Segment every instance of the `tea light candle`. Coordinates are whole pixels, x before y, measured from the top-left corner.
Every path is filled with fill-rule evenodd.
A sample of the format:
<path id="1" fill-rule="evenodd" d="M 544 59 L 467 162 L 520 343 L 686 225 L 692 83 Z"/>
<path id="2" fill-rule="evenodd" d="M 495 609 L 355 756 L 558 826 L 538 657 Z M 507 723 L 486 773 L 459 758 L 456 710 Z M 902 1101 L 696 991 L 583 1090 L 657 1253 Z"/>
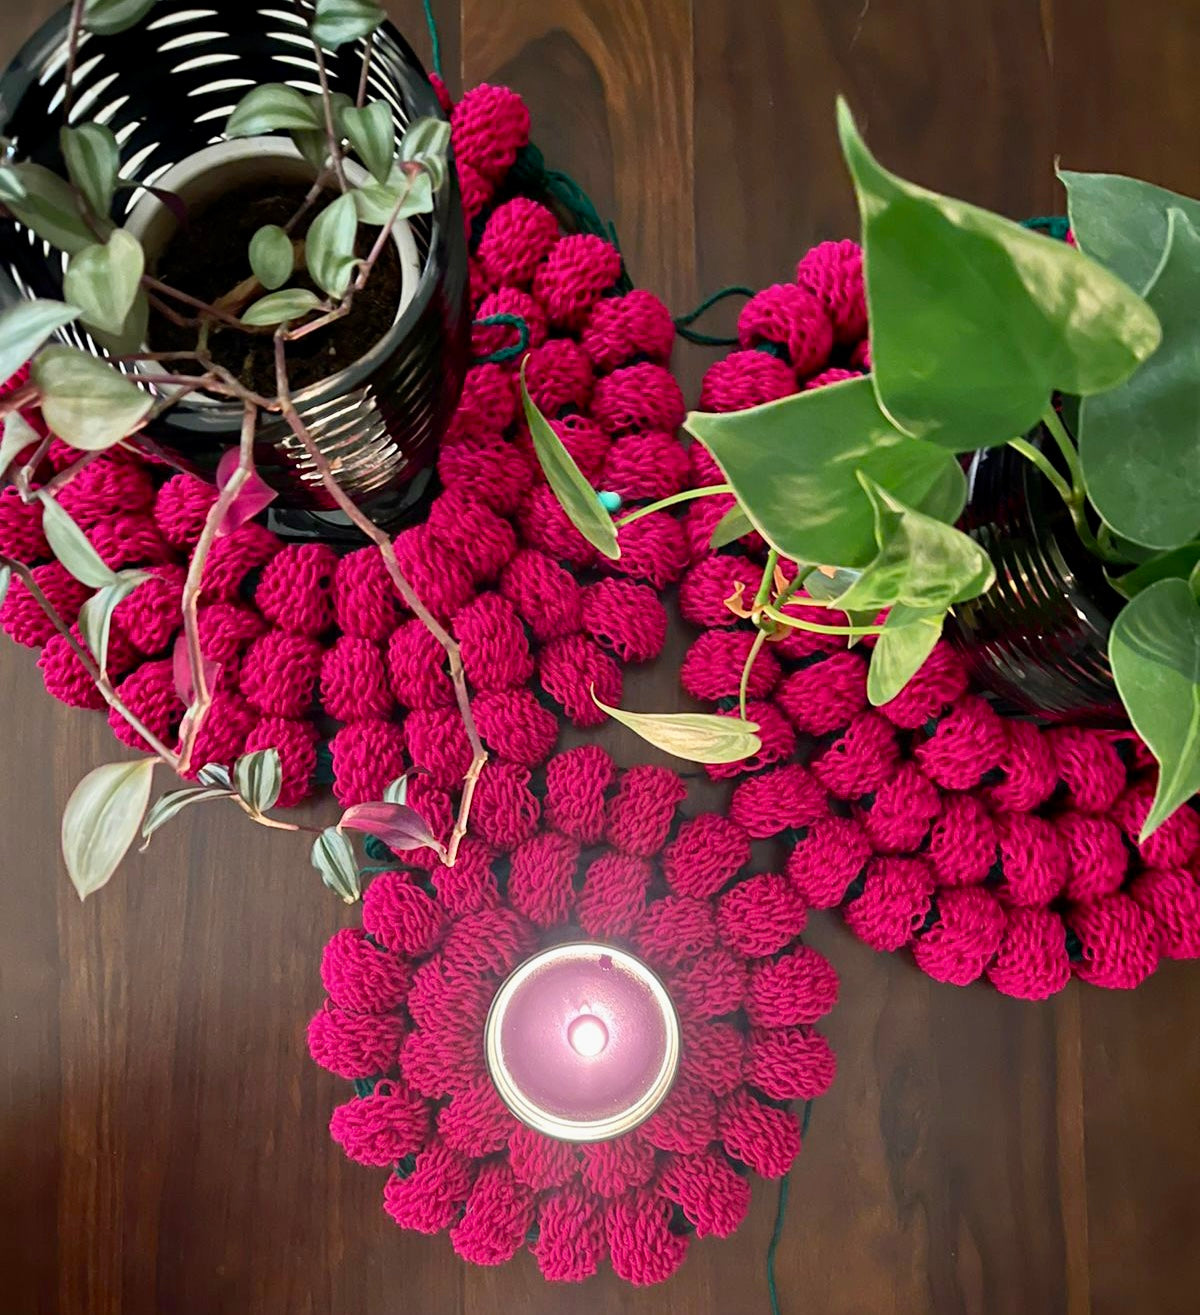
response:
<path id="1" fill-rule="evenodd" d="M 486 1057 L 490 1076 L 507 1107 L 524 1123 L 546 1135 L 569 1141 L 598 1141 L 621 1135 L 650 1117 L 671 1089 L 679 1062 L 679 1023 L 670 998 L 660 979 L 635 956 L 601 943 L 566 943 L 544 950 L 518 966 L 500 987 L 490 1009 L 485 1032 Z"/>

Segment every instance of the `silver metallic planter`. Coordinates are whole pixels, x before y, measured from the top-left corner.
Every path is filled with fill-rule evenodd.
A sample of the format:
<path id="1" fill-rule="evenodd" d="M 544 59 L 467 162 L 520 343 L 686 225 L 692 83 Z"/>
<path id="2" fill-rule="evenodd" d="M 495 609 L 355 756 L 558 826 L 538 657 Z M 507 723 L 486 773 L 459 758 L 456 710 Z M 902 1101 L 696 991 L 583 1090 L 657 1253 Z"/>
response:
<path id="1" fill-rule="evenodd" d="M 150 184 L 221 142 L 224 123 L 241 96 L 257 82 L 284 81 L 307 94 L 319 91 L 314 55 L 305 27 L 313 7 L 302 0 L 276 0 L 256 6 L 240 0 L 161 0 L 141 23 L 115 37 L 84 36 L 79 52 L 71 122 L 98 121 L 111 127 L 122 147 L 122 177 Z M 389 331 L 351 367 L 296 394 L 299 409 L 350 495 L 380 523 L 398 520 L 425 492 L 439 439 L 454 412 L 467 362 L 469 323 L 465 237 L 457 183 L 451 170 L 432 214 L 410 218 L 416 285 Z M 0 131 L 11 140 L 11 153 L 64 172 L 59 146 L 67 13 L 64 9 L 33 35 L 0 80 Z M 148 435 L 196 472 L 211 476 L 221 455 L 239 439 L 240 407 L 207 399 L 186 399 L 161 417 Z M 435 94 L 413 52 L 388 23 L 374 35 L 368 94 L 391 104 L 399 133 L 415 117 L 442 115 Z M 61 298 L 63 258 L 14 221 L 0 219 L 0 295 Z M 330 505 L 297 441 L 280 421 L 261 424 L 257 456 L 260 473 L 279 492 L 281 508 L 319 512 Z M 333 90 L 356 93 L 364 44 L 357 41 L 326 57 Z M 113 220 L 130 222 L 146 193 L 122 189 L 114 202 Z M 86 331 L 69 325 L 58 338 L 101 353 Z"/>

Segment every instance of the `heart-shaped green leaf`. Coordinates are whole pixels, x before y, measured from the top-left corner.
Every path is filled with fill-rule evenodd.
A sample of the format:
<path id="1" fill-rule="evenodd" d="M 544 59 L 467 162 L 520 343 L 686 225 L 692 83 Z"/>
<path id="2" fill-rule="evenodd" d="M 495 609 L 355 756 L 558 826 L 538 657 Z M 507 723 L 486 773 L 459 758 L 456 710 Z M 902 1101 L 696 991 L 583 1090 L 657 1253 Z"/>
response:
<path id="1" fill-rule="evenodd" d="M 324 884 L 334 891 L 348 904 L 356 901 L 361 895 L 361 886 L 357 863 L 352 846 L 346 836 L 335 827 L 326 827 L 315 840 L 310 855 L 311 864 L 321 875 Z"/>
<path id="2" fill-rule="evenodd" d="M 1200 232 L 1179 208 L 1169 211 L 1166 247 L 1144 296 L 1162 322 L 1164 337 L 1161 348 L 1121 387 L 1082 400 L 1080 411 L 1079 450 L 1089 497 L 1104 521 L 1123 537 L 1159 549 L 1177 547 L 1200 534 L 1200 325 L 1196 312 L 1200 299 Z"/>
<path id="3" fill-rule="evenodd" d="M 112 446 L 135 430 L 153 405 L 153 397 L 135 386 L 111 366 L 87 353 L 64 346 L 52 346 L 41 352 L 33 362 L 32 378 L 40 390 L 43 414 L 50 429 L 72 446 L 85 450 L 101 450 Z"/>
<path id="4" fill-rule="evenodd" d="M 1067 190 L 1069 218 L 1076 243 L 1087 255 L 1100 262 L 1135 290 L 1145 293 L 1160 264 L 1168 239 L 1168 213 L 1172 208 L 1181 211 L 1195 229 L 1200 230 L 1200 202 L 1152 184 L 1124 176 L 1059 170 L 1058 175 Z"/>
<path id="5" fill-rule="evenodd" d="M 691 413 L 684 425 L 714 456 L 753 524 L 775 549 L 792 560 L 851 567 L 865 567 L 876 552 L 872 506 L 857 477 L 860 470 L 909 506 L 949 523 L 957 518 L 965 501 L 966 485 L 962 471 L 950 450 L 902 434 L 881 412 L 869 378 L 861 378 L 803 392 L 753 409 L 719 414 Z"/>
<path id="6" fill-rule="evenodd" d="M 323 47 L 333 50 L 348 42 L 370 34 L 384 21 L 384 14 L 381 8 L 371 0 L 316 0 L 315 15 L 311 23 L 311 31 L 314 39 Z"/>
<path id="7" fill-rule="evenodd" d="M 104 36 L 119 33 L 134 25 L 152 9 L 157 0 L 87 0 L 84 15 L 84 25 L 88 31 Z"/>
<path id="8" fill-rule="evenodd" d="M 308 232 L 306 240 L 306 265 L 314 281 L 326 292 L 334 297 L 341 297 L 348 287 L 354 265 L 354 248 L 357 232 L 358 218 L 353 197 L 348 194 L 341 196 L 324 209 L 315 219 Z"/>
<path id="9" fill-rule="evenodd" d="M 1160 775 L 1154 802 L 1141 831 L 1143 840 L 1200 788 L 1200 606 L 1186 581 L 1170 577 L 1144 589 L 1123 608 L 1110 630 L 1109 656 L 1117 688 L 1133 726 L 1159 762 Z"/>
<path id="10" fill-rule="evenodd" d="M 373 101 L 361 109 L 351 106 L 342 110 L 339 121 L 342 131 L 359 157 L 379 183 L 386 183 L 393 167 L 395 147 L 395 132 L 391 108 L 385 101 Z"/>
<path id="11" fill-rule="evenodd" d="M 744 535 L 753 531 L 754 527 L 742 506 L 736 502 L 721 518 L 714 529 L 710 539 L 710 548 L 715 551 L 734 542 Z"/>
<path id="12" fill-rule="evenodd" d="M 105 333 L 118 334 L 122 331 L 138 293 L 144 268 L 144 255 L 140 242 L 123 229 L 116 229 L 105 244 L 92 244 L 72 257 L 64 278 L 64 294 L 72 304 L 79 307 L 84 323 Z"/>
<path id="13" fill-rule="evenodd" d="M 581 535 L 609 559 L 616 560 L 620 555 L 615 526 L 609 513 L 601 504 L 596 491 L 584 476 L 567 450 L 529 395 L 525 379 L 525 361 L 521 365 L 521 391 L 524 413 L 536 454 L 549 486 L 567 515 Z"/>
<path id="14" fill-rule="evenodd" d="M 252 237 L 249 246 L 249 259 L 252 271 L 260 283 L 270 291 L 281 287 L 291 277 L 294 266 L 294 250 L 291 239 L 281 226 L 270 224 L 259 228 Z"/>
<path id="15" fill-rule="evenodd" d="M 105 885 L 128 850 L 137 833 L 148 804 L 156 759 L 144 758 L 138 761 L 106 764 L 93 770 L 76 786 L 63 812 L 61 833 L 62 851 L 70 877 L 81 900 Z"/>
<path id="16" fill-rule="evenodd" d="M 235 761 L 233 777 L 236 790 L 242 798 L 261 814 L 275 806 L 283 784 L 280 756 L 275 747 L 245 753 Z"/>
<path id="17" fill-rule="evenodd" d="M 85 585 L 98 589 L 117 584 L 119 576 L 106 565 L 82 530 L 66 510 L 44 489 L 38 495 L 43 511 L 43 529 L 50 548 L 56 558 L 69 573 Z"/>
<path id="18" fill-rule="evenodd" d="M 324 122 L 317 109 L 302 93 L 291 87 L 278 83 L 259 85 L 246 94 L 235 108 L 226 125 L 226 135 L 233 137 L 253 136 L 279 130 L 324 130 Z"/>
<path id="19" fill-rule="evenodd" d="M 942 631 L 945 613 L 937 609 L 918 609 L 899 602 L 892 607 L 872 653 L 868 673 L 867 693 L 871 705 L 882 705 L 898 695 L 923 664 L 937 643 Z"/>
<path id="20" fill-rule="evenodd" d="M 16 219 L 53 246 L 71 255 L 94 243 L 97 237 L 83 219 L 77 197 L 67 182 L 45 167 L 34 163 L 22 163 L 11 167 L 25 191 L 24 199 L 7 201 L 8 208 Z"/>
<path id="21" fill-rule="evenodd" d="M 861 211 L 871 338 L 872 380 L 884 412 L 903 430 L 961 452 L 1004 442 L 1031 429 L 1056 389 L 1084 396 L 1118 386 L 1157 348 L 1161 334 L 1154 312 L 1121 280 L 1077 250 L 984 210 L 910 184 L 881 168 L 867 149 L 844 102 L 838 101 L 838 123 L 844 155 L 853 178 Z"/>
<path id="22" fill-rule="evenodd" d="M 0 202 L 20 201 L 26 198 L 27 193 L 18 173 L 10 165 L 0 165 Z"/>
<path id="23" fill-rule="evenodd" d="M 56 329 L 76 319 L 80 313 L 78 308 L 59 301 L 38 299 L 17 301 L 0 313 L 0 381 L 8 380 L 20 367 L 26 363 Z"/>
<path id="24" fill-rule="evenodd" d="M 444 181 L 451 138 L 451 126 L 447 119 L 424 117 L 413 120 L 404 134 L 400 149 L 401 160 L 419 164 L 430 174 L 434 191 L 440 189 Z"/>
<path id="25" fill-rule="evenodd" d="M 117 183 L 120 161 L 119 147 L 113 132 L 105 125 L 89 123 L 76 127 L 65 126 L 60 132 L 60 145 L 71 182 L 82 192 L 95 216 L 101 219 L 108 218 Z"/>
<path id="26" fill-rule="evenodd" d="M 674 756 L 698 763 L 721 764 L 739 761 L 753 756 L 761 747 L 757 724 L 731 716 L 689 713 L 651 714 L 636 713 L 609 706 L 598 698 L 593 689 L 591 698 L 604 712 L 654 746 Z"/>
<path id="27" fill-rule="evenodd" d="M 908 507 L 865 475 L 861 481 L 873 507 L 878 553 L 838 598 L 838 608 L 873 615 L 898 603 L 916 611 L 941 613 L 954 604 L 982 594 L 994 583 L 995 571 L 985 551 L 972 539 L 950 525 Z"/>
<path id="28" fill-rule="evenodd" d="M 243 323 L 256 326 L 268 326 L 300 318 L 320 306 L 322 301 L 310 290 L 293 288 L 271 293 L 250 305 L 241 317 Z"/>
<path id="29" fill-rule="evenodd" d="M 113 613 L 121 601 L 136 589 L 139 584 L 149 577 L 147 573 L 135 571 L 121 571 L 112 582 L 102 587 L 85 602 L 79 612 L 78 623 L 84 642 L 95 658 L 102 677 L 107 678 L 107 659 Z"/>
<path id="30" fill-rule="evenodd" d="M 224 788 L 197 786 L 166 793 L 151 806 L 142 825 L 141 832 L 144 842 L 140 848 L 145 851 L 153 834 L 164 824 L 190 805 L 214 799 L 232 797 L 232 792 Z"/>
<path id="31" fill-rule="evenodd" d="M 3 437 L 0 441 L 0 478 L 3 478 L 18 455 L 39 442 L 39 435 L 18 411 L 12 411 L 3 420 Z"/>
<path id="32" fill-rule="evenodd" d="M 433 185 L 429 174 L 418 172 L 411 175 L 394 166 L 386 184 L 372 182 L 355 189 L 350 193 L 354 199 L 359 220 L 365 224 L 381 226 L 413 214 L 429 212 L 433 207 Z"/>
<path id="33" fill-rule="evenodd" d="M 1109 582 L 1115 590 L 1126 598 L 1132 598 L 1150 585 L 1162 579 L 1171 578 L 1190 579 L 1194 569 L 1200 561 L 1200 540 L 1194 540 L 1168 552 L 1154 555 L 1148 560 L 1123 574 L 1107 573 Z"/>

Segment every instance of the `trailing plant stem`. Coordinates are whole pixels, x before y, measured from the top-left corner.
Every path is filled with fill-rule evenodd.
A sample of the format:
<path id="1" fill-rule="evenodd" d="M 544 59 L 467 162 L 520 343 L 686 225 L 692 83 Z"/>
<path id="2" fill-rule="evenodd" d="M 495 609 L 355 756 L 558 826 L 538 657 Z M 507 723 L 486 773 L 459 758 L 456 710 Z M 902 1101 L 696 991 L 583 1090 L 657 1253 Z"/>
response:
<path id="1" fill-rule="evenodd" d="M 638 508 L 616 520 L 615 525 L 619 528 L 654 512 L 688 501 L 712 495 L 729 493 L 733 492 L 732 486 L 726 483 L 685 490 Z"/>
<path id="2" fill-rule="evenodd" d="M 77 639 L 46 597 L 34 578 L 31 568 L 24 563 L 10 557 L 0 557 L 0 561 L 22 580 L 27 590 L 58 632 L 65 640 L 105 700 L 147 743 L 165 764 L 178 771 L 178 756 L 153 734 L 119 698 L 106 676 L 102 675 L 88 649 Z"/>
<path id="3" fill-rule="evenodd" d="M 757 632 L 746 659 L 741 675 L 739 686 L 739 708 L 741 719 L 746 721 L 746 709 L 748 685 L 751 672 L 754 663 L 762 648 L 767 636 L 767 632 L 760 628 Z"/>
<path id="4" fill-rule="evenodd" d="M 178 772 L 181 776 L 190 769 L 192 755 L 200 728 L 211 706 L 212 694 L 208 684 L 198 627 L 198 603 L 204 567 L 211 546 L 239 492 L 253 471 L 253 448 L 257 417 L 256 407 L 247 401 L 244 411 L 240 437 L 238 466 L 209 511 L 202 531 L 190 561 L 182 595 L 181 608 L 193 693 L 191 705 L 188 709 L 181 738 Z"/>
<path id="5" fill-rule="evenodd" d="M 333 116 L 330 85 L 323 51 L 319 43 L 314 40 L 313 44 L 324 115 L 326 133 L 332 168 L 341 192 L 345 193 L 349 190 L 343 166 L 340 136 L 335 127 Z"/>
<path id="6" fill-rule="evenodd" d="M 454 865 L 461 840 L 465 837 L 477 781 L 489 755 L 482 744 L 470 705 L 459 644 L 421 601 L 401 571 L 392 542 L 387 533 L 371 521 L 339 484 L 327 459 L 311 435 L 294 405 L 287 376 L 285 331 L 281 328 L 275 336 L 276 383 L 282 415 L 315 466 L 323 486 L 339 508 L 363 534 L 377 546 L 394 586 L 408 607 L 445 650 L 456 700 L 472 752 L 472 760 L 464 778 L 458 813 L 449 841 L 437 849 L 446 867 Z"/>
<path id="7" fill-rule="evenodd" d="M 763 609 L 764 614 L 776 621 L 793 628 L 821 634 L 849 636 L 856 636 L 882 633 L 884 627 L 880 625 L 850 626 L 835 626 L 812 622 L 788 615 L 771 605 L 766 605 Z"/>
<path id="8" fill-rule="evenodd" d="M 74 79 L 86 0 L 73 0 L 69 19 L 67 55 L 64 76 L 64 88 L 63 117 L 64 123 L 69 123 L 74 95 Z"/>

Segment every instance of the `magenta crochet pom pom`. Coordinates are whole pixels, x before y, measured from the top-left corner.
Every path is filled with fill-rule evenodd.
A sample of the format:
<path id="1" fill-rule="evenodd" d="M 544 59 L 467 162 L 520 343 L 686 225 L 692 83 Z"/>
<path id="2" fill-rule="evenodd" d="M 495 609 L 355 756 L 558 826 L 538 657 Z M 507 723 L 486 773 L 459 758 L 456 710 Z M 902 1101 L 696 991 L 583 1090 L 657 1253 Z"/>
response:
<path id="1" fill-rule="evenodd" d="M 524 288 L 529 285 L 539 264 L 545 259 L 559 239 L 558 221 L 545 206 L 523 197 L 517 197 L 496 208 L 488 218 L 479 242 L 477 255 L 486 277 L 492 284 Z"/>
<path id="2" fill-rule="evenodd" d="M 636 359 L 646 359 L 665 366 L 670 356 L 676 332 L 670 312 L 659 298 L 642 289 L 634 289 L 623 295 L 602 298 L 593 308 L 581 335 L 582 344 L 599 372 L 607 373 Z"/>
<path id="3" fill-rule="evenodd" d="M 363 928 L 338 931 L 325 951 L 321 973 L 330 1000 L 309 1025 L 309 1046 L 318 1063 L 357 1081 L 357 1098 L 334 1110 L 330 1132 L 351 1159 L 392 1169 L 383 1188 L 385 1209 L 402 1228 L 448 1233 L 456 1252 L 473 1263 L 500 1264 L 528 1245 L 547 1277 L 579 1282 L 608 1259 L 617 1275 L 633 1282 L 660 1282 L 683 1260 L 688 1234 L 728 1237 L 745 1218 L 752 1189 L 746 1170 L 777 1178 L 788 1171 L 799 1150 L 799 1121 L 783 1104 L 823 1094 L 835 1075 L 832 1051 L 813 1025 L 837 999 L 836 975 L 820 955 L 799 943 L 805 902 L 786 876 L 744 876 L 750 843 L 733 822 L 711 813 L 677 824 L 684 782 L 672 771 L 648 766 L 619 773 L 601 749 L 589 745 L 553 757 L 535 780 L 519 768 L 493 763 L 483 770 L 475 805 L 477 832 L 492 849 L 468 840 L 454 867 L 433 866 L 430 879 L 401 865 L 376 876 L 363 895 Z M 681 1068 L 667 1099 L 643 1125 L 609 1140 L 573 1145 L 521 1124 L 505 1107 L 486 1069 L 483 1036 L 493 995 L 510 970 L 541 948 L 559 942 L 573 925 L 579 933 L 630 945 L 664 981 L 681 1019 Z M 408 798 L 423 809 L 429 795 L 416 776 Z M 663 879 L 714 893 L 667 893 Z M 667 1227 L 672 1202 L 685 1223 Z M 458 873 L 464 862 L 474 875 L 465 884 Z M 701 882 L 685 874 L 706 863 Z M 502 871 L 502 886 L 481 878 Z M 458 901 L 468 888 L 484 896 Z"/>

